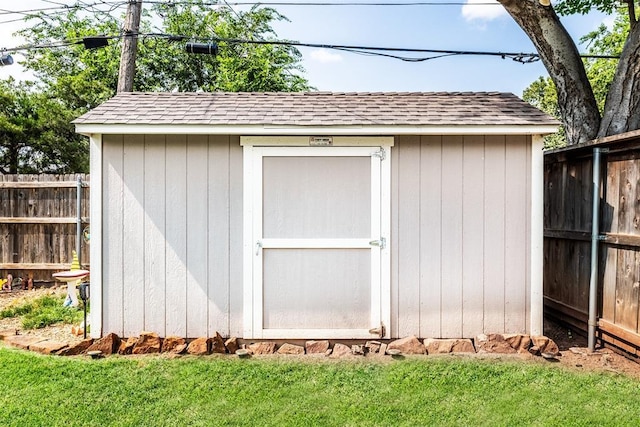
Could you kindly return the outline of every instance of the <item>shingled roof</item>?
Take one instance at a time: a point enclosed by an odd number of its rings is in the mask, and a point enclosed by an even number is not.
[[[182,125],[237,126],[270,125],[303,127],[308,126],[418,126],[447,126],[460,125],[483,126],[558,126],[556,120],[510,93],[488,92],[375,93],[334,93],[320,92],[298,93],[147,93],[133,92],[119,94],[73,121],[78,125]]]

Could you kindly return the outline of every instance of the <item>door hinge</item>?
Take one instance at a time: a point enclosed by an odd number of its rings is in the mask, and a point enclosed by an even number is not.
[[[386,238],[382,237],[378,240],[372,240],[368,243],[372,246],[377,246],[381,248],[379,249],[385,249],[386,245]]]
[[[377,335],[379,338],[383,338],[385,334],[385,328],[383,324],[381,323],[379,327],[374,328],[370,329],[369,330],[368,332],[373,335]]]
[[[379,150],[371,154],[373,157],[377,157],[380,158],[381,161],[385,160],[386,156],[386,152],[384,148],[380,146]]]

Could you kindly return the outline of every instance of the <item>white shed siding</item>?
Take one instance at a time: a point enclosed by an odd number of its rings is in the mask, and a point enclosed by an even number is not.
[[[123,137],[116,135],[105,135],[102,143],[103,157],[103,224],[102,235],[104,236],[102,253],[103,271],[102,283],[103,293],[103,326],[102,331],[105,335],[111,332],[122,334],[124,330],[123,319],[123,296],[124,288],[123,265],[124,248],[123,235],[123,189],[124,185],[123,172]]]
[[[167,335],[186,336],[186,299],[187,295],[186,266],[186,214],[187,210],[186,171],[187,165],[186,154],[187,150],[186,137],[170,135],[167,139],[165,149],[159,148],[159,152],[166,150],[166,180],[164,184],[166,217],[165,222],[166,229],[165,234],[166,241],[164,246],[166,285],[165,291],[166,301],[165,322]],[[155,303],[152,301],[147,301],[146,305]]]
[[[103,240],[103,334],[113,332],[126,337],[148,330],[164,335],[191,337],[220,334],[237,335],[241,333],[242,281],[241,254],[242,250],[241,225],[242,151],[237,137],[215,136],[105,135],[103,139],[103,201],[104,235],[109,237]]]
[[[122,296],[123,300],[123,334],[127,337],[140,333],[139,325],[144,323],[144,304],[145,300],[144,289],[144,238],[145,234],[144,225],[144,182],[140,173],[144,168],[144,135],[137,135],[129,138],[124,142],[122,175],[124,183],[122,194],[122,250],[123,254],[122,275],[124,283]]]
[[[530,138],[525,136],[409,136],[396,139],[392,166],[392,336],[402,336],[413,334],[425,337],[471,337],[482,332],[526,332],[528,328],[529,281],[530,179]]]
[[[167,285],[165,248],[166,222],[167,213],[165,208],[166,204],[166,179],[167,175],[166,166],[166,137],[157,135],[150,135],[145,137],[144,173],[144,199],[145,215],[143,228],[145,232],[144,239],[145,268],[144,273],[144,292],[145,298],[156,303],[145,307],[145,326],[149,331],[154,331],[163,336],[167,336],[165,317],[167,303],[165,298]]]
[[[126,337],[148,329],[163,335],[191,337],[216,334],[243,336],[242,150],[238,136],[212,135],[105,135],[102,140],[103,202],[103,334],[113,332]],[[528,332],[530,315],[531,143],[529,136],[399,136],[392,150],[391,335],[397,337],[413,334],[423,337],[470,337],[481,332]]]

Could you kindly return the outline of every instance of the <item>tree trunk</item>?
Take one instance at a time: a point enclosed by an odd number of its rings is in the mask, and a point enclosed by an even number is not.
[[[594,95],[586,74],[585,68],[575,44],[552,8],[543,6],[536,0],[498,0],[512,17],[524,31],[535,45],[540,57],[556,87],[560,112],[565,128],[568,145],[589,141],[595,138],[598,134],[601,118]]]
[[[9,144],[9,153],[8,158],[9,174],[17,174],[19,167],[19,152],[21,145],[14,140]],[[15,135],[14,138],[18,138],[18,135]]]
[[[613,81],[607,94],[602,122],[597,137],[602,137],[639,129],[640,125],[640,25],[633,25],[631,29],[620,58]]]

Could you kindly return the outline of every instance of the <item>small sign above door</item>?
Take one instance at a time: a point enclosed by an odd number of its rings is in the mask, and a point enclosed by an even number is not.
[[[333,138],[329,136],[313,136],[309,137],[309,145],[312,146],[332,146],[333,144]]]

